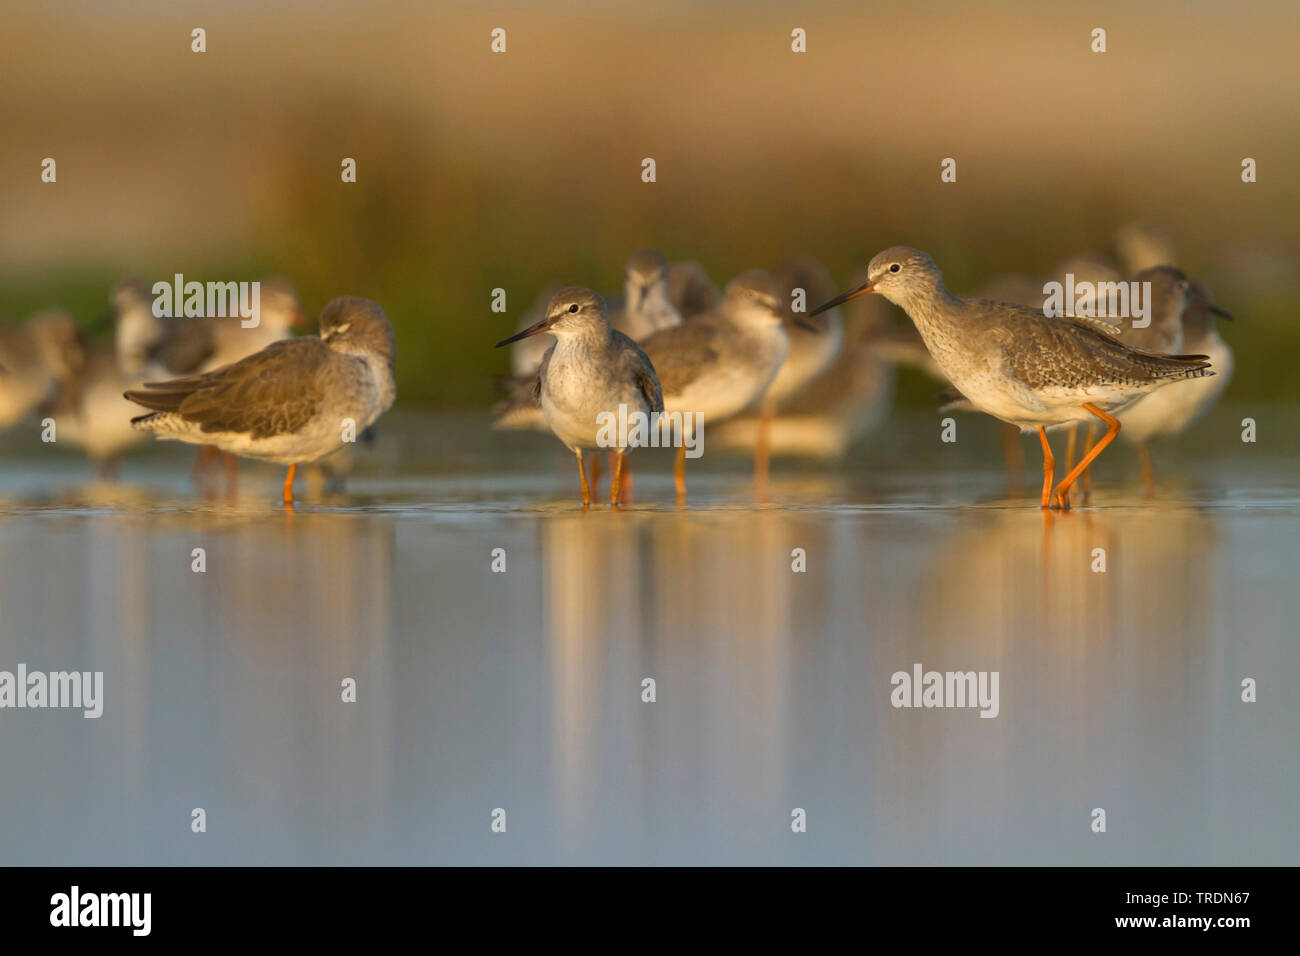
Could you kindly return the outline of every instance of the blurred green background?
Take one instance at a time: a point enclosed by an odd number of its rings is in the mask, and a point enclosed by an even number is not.
[[[856,3],[367,3],[207,4],[148,0],[141,3],[65,3],[3,13],[6,54],[0,65],[0,317],[62,304],[90,322],[119,278],[253,279],[276,272],[295,280],[310,313],[337,294],[364,294],[382,303],[398,327],[400,403],[455,407],[487,405],[508,358],[492,347],[547,284],[563,280],[617,293],[626,255],[644,246],[703,263],[717,281],[798,253],[822,259],[842,284],[880,248],[902,242],[931,252],[955,291],[971,293],[999,272],[1041,274],[1071,253],[1108,250],[1117,227],[1137,219],[1161,225],[1175,241],[1180,263],[1239,319],[1223,333],[1238,353],[1233,399],[1300,398],[1295,268],[1299,235],[1300,4],[1092,3],[1049,8],[1030,2],[864,6]],[[916,382],[903,400],[933,403],[933,384]],[[1107,29],[1108,53],[1089,52],[1092,28]],[[509,313],[489,311],[493,288],[507,289]],[[957,159],[958,182],[939,182],[942,158]],[[357,159],[358,183],[340,182],[342,158]],[[40,161],[56,158],[58,183],[40,182]],[[790,52],[792,28],[807,30],[808,53]],[[192,28],[207,29],[207,53],[190,52]],[[507,53],[489,51],[492,28],[507,30]],[[1242,184],[1240,163],[1257,159],[1259,182]],[[641,182],[641,158],[656,159],[658,182]]]

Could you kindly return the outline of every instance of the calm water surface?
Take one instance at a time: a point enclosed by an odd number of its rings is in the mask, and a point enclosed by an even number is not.
[[[235,500],[195,494],[186,453],[166,448],[129,463],[119,484],[88,483],[80,461],[29,454],[0,462],[0,669],[103,670],[106,704],[99,721],[68,711],[0,710],[0,863],[1296,863],[1298,853],[1300,488],[1291,456],[1244,455],[1230,443],[1198,460],[1173,450],[1154,501],[1132,481],[1133,458],[1117,454],[1091,508],[1045,518],[1024,494],[1008,494],[996,455],[912,456],[901,429],[840,469],[777,469],[767,503],[757,502],[743,462],[697,469],[688,509],[673,508],[667,461],[639,467],[632,509],[580,511],[570,458],[545,436],[481,436],[476,424],[407,421],[393,426],[343,495],[312,494],[291,514],[274,503],[280,480],[271,469],[245,468]],[[890,675],[919,663],[927,670],[999,671],[1000,713],[893,708]],[[1259,702],[1240,702],[1244,677],[1258,680]],[[1106,808],[1107,833],[1090,832],[1092,808]],[[807,811],[807,833],[790,832],[794,807]],[[357,703],[341,702],[341,681],[357,680]],[[190,831],[194,807],[207,811],[207,833]],[[507,833],[490,832],[494,808],[506,810]],[[191,571],[193,548],[206,550],[206,573]],[[805,551],[807,572],[791,572],[793,549]],[[644,678],[656,681],[656,702],[641,701]],[[506,572],[492,573],[493,549],[504,549]]]

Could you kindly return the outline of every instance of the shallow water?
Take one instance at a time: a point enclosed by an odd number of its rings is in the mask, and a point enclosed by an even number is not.
[[[624,512],[579,509],[571,460],[545,436],[482,436],[476,421],[405,420],[394,423],[344,495],[309,496],[291,513],[278,507],[275,471],[245,468],[235,500],[195,494],[183,449],[162,449],[127,464],[120,484],[87,483],[81,462],[29,453],[0,462],[0,669],[103,670],[106,708],[98,721],[72,711],[0,710],[0,863],[1295,863],[1300,846],[1297,824],[1300,486],[1290,453],[1234,446],[1166,452],[1158,497],[1145,498],[1124,452],[1099,477],[1093,507],[1045,517],[1031,501],[1037,459],[1026,440],[1025,492],[1008,496],[996,453],[934,449],[915,456],[915,429],[896,421],[842,469],[777,468],[766,504],[757,502],[742,460],[693,469],[689,507],[675,508],[665,462],[638,465],[635,504]],[[999,672],[999,712],[891,707],[891,674],[923,669]],[[1242,703],[1240,682],[1257,679],[1259,702]],[[790,832],[794,807],[807,811],[807,833]],[[190,832],[194,807],[206,810],[207,833]],[[1107,833],[1090,832],[1095,807],[1107,811]],[[506,810],[506,834],[491,832],[493,808]],[[357,680],[357,702],[340,701],[346,677]],[[191,571],[193,548],[206,549],[206,572]],[[656,680],[656,702],[642,702],[642,679]],[[807,572],[791,571],[793,549],[805,550]],[[505,549],[505,573],[490,570],[495,548]]]

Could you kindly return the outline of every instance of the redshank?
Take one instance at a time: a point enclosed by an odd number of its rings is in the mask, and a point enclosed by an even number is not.
[[[391,406],[395,397],[394,367],[396,346],[392,325],[377,303],[358,297],[340,297],[331,301],[321,313],[320,334],[279,341],[240,361],[209,372],[164,382],[152,382],[126,392],[126,398],[153,411],[131,420],[134,426],[163,438],[201,445],[210,444],[235,455],[289,465],[282,498],[291,505],[297,464],[321,459],[361,433]]]
[[[893,400],[897,364],[916,364],[918,355],[933,364],[917,332],[910,323],[901,324],[891,315],[898,310],[882,298],[860,297],[844,307],[843,342],[834,361],[786,403],[781,405],[771,427],[770,442],[773,455],[831,462],[843,460],[852,446],[885,420]],[[734,431],[752,447],[755,421],[748,416],[725,424],[710,441],[731,438]],[[791,347],[808,336],[791,332]],[[750,435],[737,432],[740,425],[750,425]],[[809,288],[810,302],[816,302],[813,289]]]
[[[1138,447],[1144,481],[1149,490],[1154,490],[1154,476],[1147,444],[1153,437],[1176,436],[1202,417],[1217,401],[1230,381],[1234,364],[1233,352],[1217,331],[1216,318],[1232,319],[1231,315],[1213,304],[1202,285],[1188,279],[1178,270],[1167,265],[1139,272],[1134,281],[1151,281],[1152,299],[1151,324],[1145,328],[1123,327],[1119,335],[1128,344],[1154,351],[1192,351],[1206,353],[1216,373],[1213,377],[1178,383],[1138,399],[1119,414],[1125,439]]]
[[[138,376],[128,376],[122,372],[117,352],[110,341],[92,346],[82,365],[73,377],[69,387],[63,390],[51,411],[58,428],[58,439],[83,450],[101,477],[108,479],[115,477],[121,456],[147,440],[147,436],[132,427],[131,418],[138,413],[139,408],[124,397],[123,391],[143,384]]]
[[[772,276],[778,291],[790,350],[760,402],[757,413],[747,413],[724,423],[713,431],[713,441],[724,448],[746,448],[756,452],[763,450],[764,458],[755,463],[761,481],[767,470],[767,457],[773,449],[773,434],[786,407],[834,362],[844,342],[844,322],[839,309],[831,310],[815,318],[806,316],[810,305],[834,295],[836,286],[825,268],[815,260],[800,258],[786,261],[773,270]],[[816,333],[812,335],[800,322],[811,325]]]
[[[592,502],[583,459],[584,450],[612,450],[617,456],[610,503],[619,506],[623,464],[628,445],[605,449],[601,440],[609,434],[603,423],[604,413],[618,417],[622,405],[627,416],[637,412],[648,420],[651,414],[663,412],[663,399],[656,373],[645,353],[630,337],[611,327],[607,307],[600,295],[581,287],[564,287],[554,295],[542,320],[497,344],[501,347],[532,336],[550,333],[556,340],[543,357],[534,385],[534,396],[550,429],[577,456],[584,508]]]
[[[103,360],[96,362],[96,377],[88,382],[79,418],[79,432],[91,445],[100,446],[100,453],[123,440],[115,418],[119,413],[123,388],[136,386],[145,380],[188,376],[210,371],[240,360],[291,334],[291,329],[306,324],[293,286],[286,279],[275,277],[258,281],[258,323],[246,328],[240,315],[187,317],[155,316],[151,287],[139,280],[125,280],[116,286],[112,299],[117,318],[118,374]],[[196,478],[217,451],[214,445],[201,446],[194,470]],[[227,476],[233,480],[237,459],[226,453]],[[108,407],[112,420],[87,403],[99,400]],[[116,379],[126,376],[126,385]]]
[[[688,319],[714,309],[721,303],[722,297],[721,291],[698,262],[692,261],[673,262],[669,267],[669,290],[670,300],[683,319]]]
[[[82,363],[83,355],[76,323],[72,316],[62,311],[49,311],[35,316],[22,325],[0,322],[0,430],[7,429],[35,412],[44,404],[57,398],[59,392],[74,375]]]
[[[1171,382],[1213,374],[1206,355],[1161,355],[1126,346],[1108,325],[1093,319],[1045,316],[1041,311],[988,300],[964,300],[949,292],[935,263],[925,252],[898,245],[877,254],[868,265],[868,281],[814,310],[814,314],[866,293],[878,292],[907,312],[944,374],[975,408],[1027,431],[1037,430],[1044,451],[1044,482],[1040,506],[1069,508],[1068,491],[1079,476],[1118,435],[1121,422],[1110,413]],[[1107,425],[1107,433],[1053,489],[1054,460],[1045,429],[1065,423],[1087,421],[1095,417]]]
[[[624,297],[622,303],[615,304],[610,319],[612,326],[637,342],[658,331],[681,323],[682,317],[671,301],[669,282],[669,264],[657,250],[645,249],[633,254],[627,261]]]
[[[677,450],[674,473],[678,501],[685,498],[685,460],[688,440],[694,438],[694,422],[701,420],[708,425],[719,423],[756,405],[775,378],[788,352],[789,339],[784,326],[784,312],[775,281],[765,272],[753,269],[729,283],[719,307],[651,336],[642,343],[663,385],[663,406],[669,415],[681,414],[685,428],[691,431]]]

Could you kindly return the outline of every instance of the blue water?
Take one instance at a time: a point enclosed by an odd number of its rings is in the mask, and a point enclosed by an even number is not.
[[[120,484],[90,482],[80,461],[31,452],[0,462],[0,669],[103,670],[106,708],[98,721],[64,710],[0,710],[0,863],[1295,863],[1300,856],[1297,542],[1300,538],[1300,483],[1290,458],[1223,443],[1208,453],[1166,450],[1157,497],[1146,497],[1125,451],[1101,471],[1092,507],[1046,517],[1034,505],[1036,457],[1028,440],[1023,492],[1008,495],[993,431],[989,451],[911,453],[916,436],[895,424],[842,468],[777,467],[766,502],[758,502],[744,462],[708,462],[692,472],[688,507],[675,508],[666,460],[639,464],[633,507],[581,511],[572,459],[544,436],[480,435],[476,422],[396,421],[341,495],[307,492],[293,513],[278,506],[279,472],[245,467],[235,497],[195,493],[185,449],[161,449],[126,464]],[[891,707],[891,674],[923,669],[999,672],[999,713]],[[1241,701],[1244,678],[1258,681],[1258,702]],[[192,809],[204,808],[207,832],[191,832]],[[791,832],[793,809],[806,811],[807,833]],[[1094,807],[1106,810],[1106,833],[1091,832]],[[357,702],[341,701],[343,679],[356,679]],[[193,548],[205,549],[206,572],[192,571]],[[495,809],[505,810],[506,832],[491,831]],[[505,573],[492,572],[493,550],[504,549]],[[655,680],[656,701],[642,702],[644,679]],[[806,572],[791,571],[795,548],[806,554]]]

